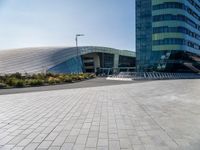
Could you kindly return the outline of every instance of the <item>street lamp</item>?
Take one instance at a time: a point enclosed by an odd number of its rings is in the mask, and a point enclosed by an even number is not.
[[[76,42],[77,56],[77,62],[79,57],[78,55],[79,53],[78,44],[78,37],[83,36],[85,35],[83,34],[76,34],[75,40]],[[77,71],[79,74],[79,66],[77,64]]]

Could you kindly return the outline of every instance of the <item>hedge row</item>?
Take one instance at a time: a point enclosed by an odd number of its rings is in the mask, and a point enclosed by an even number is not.
[[[88,79],[94,78],[96,76],[93,74],[84,73],[78,74],[55,74],[51,73],[43,74],[42,73],[30,75],[29,74],[21,75],[20,73],[16,73],[14,74],[9,74],[1,76],[0,77],[0,88],[4,88],[21,87],[39,86],[46,85],[51,85],[65,83],[69,83],[83,80]]]

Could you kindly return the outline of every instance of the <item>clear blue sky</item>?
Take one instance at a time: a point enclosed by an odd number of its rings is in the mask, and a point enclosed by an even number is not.
[[[74,46],[75,42],[74,37],[76,33],[82,33],[86,36],[79,39],[79,45],[105,46],[122,49],[135,50],[135,0],[0,0],[0,49],[18,48],[25,47],[50,46]]]

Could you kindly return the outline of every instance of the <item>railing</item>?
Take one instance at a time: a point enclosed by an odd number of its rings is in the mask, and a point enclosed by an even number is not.
[[[121,72],[118,74],[113,75],[109,78],[124,78],[124,79],[126,78],[134,80],[159,80],[176,79],[200,79],[200,74],[190,73],[173,73],[157,72]]]

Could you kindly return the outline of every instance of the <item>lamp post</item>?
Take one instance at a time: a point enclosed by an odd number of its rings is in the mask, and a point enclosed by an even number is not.
[[[79,55],[78,57],[79,52],[78,45],[78,37],[83,36],[85,35],[83,34],[76,34],[75,40],[76,42],[77,56],[77,62],[78,60],[78,59]],[[79,73],[79,66],[77,64],[77,73]]]

